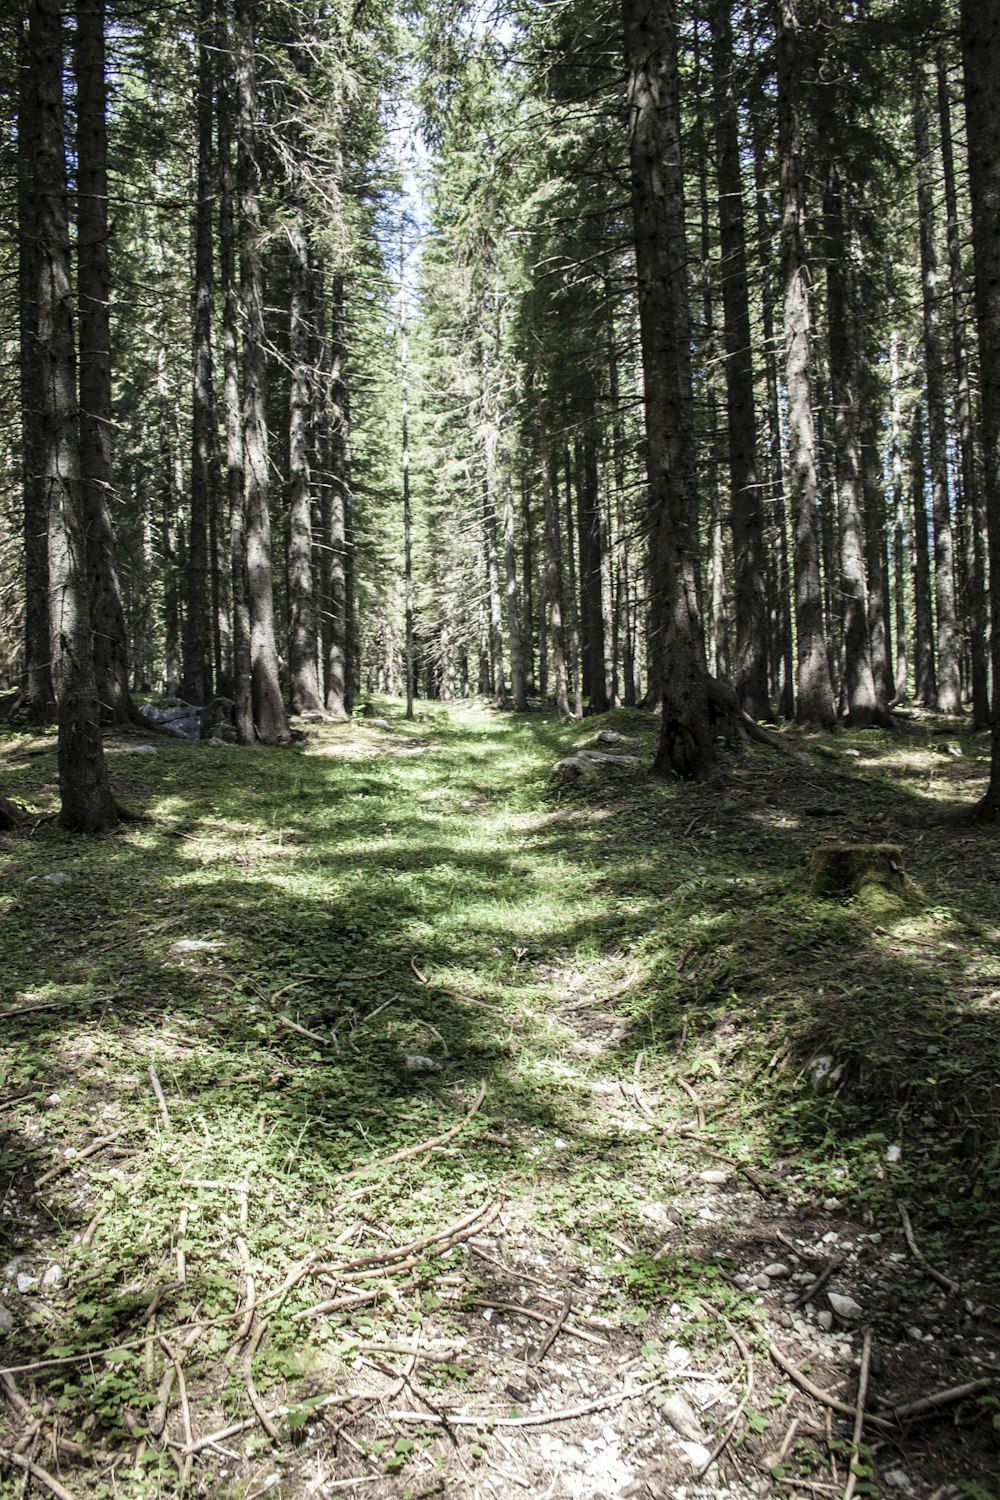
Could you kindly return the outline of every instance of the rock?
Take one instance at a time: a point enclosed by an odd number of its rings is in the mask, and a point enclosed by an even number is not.
[[[12,1312],[4,1304],[0,1303],[0,1334],[6,1334],[10,1332],[14,1324],[14,1318]]]
[[[828,1332],[832,1329],[833,1323],[833,1313],[828,1309],[823,1309],[817,1313],[817,1323],[824,1332]]]
[[[171,944],[169,951],[173,953],[183,954],[217,950],[221,945],[218,941],[204,940],[183,939]]]
[[[863,1309],[850,1295],[833,1292],[827,1292],[828,1300],[833,1311],[837,1317],[847,1321],[855,1321],[863,1316]]]
[[[703,1442],[704,1432],[696,1414],[682,1394],[674,1393],[665,1400],[660,1409],[666,1421],[684,1438],[696,1443]]]
[[[761,1272],[755,1275],[753,1279],[753,1284],[758,1290],[765,1291],[770,1289],[771,1285],[771,1280],[765,1273]]]
[[[701,1443],[686,1441],[681,1441],[678,1445],[692,1468],[697,1471],[702,1470],[707,1464],[710,1458],[710,1451]]]
[[[885,1160],[889,1163],[897,1163],[901,1160],[902,1152],[901,1146],[897,1144],[890,1144],[885,1151]]]
[[[404,1060],[404,1065],[409,1072],[435,1072],[443,1070],[443,1064],[428,1056],[417,1054],[407,1054]]]
[[[618,744],[621,740],[621,736],[619,732],[608,730],[603,730],[598,733],[597,738],[598,743],[602,744],[611,745]]]
[[[701,1181],[708,1184],[722,1185],[729,1181],[729,1175],[726,1171],[719,1169],[709,1169],[699,1174]]]
[[[48,1267],[41,1280],[44,1287],[55,1287],[62,1281],[63,1275],[63,1269],[59,1264],[54,1263]]]
[[[788,1266],[783,1263],[773,1263],[763,1268],[763,1273],[773,1280],[784,1279],[790,1275],[790,1270]]]
[[[57,885],[62,885],[67,883],[71,880],[71,876],[65,872],[61,871],[55,871],[42,877],[44,881]]]
[[[148,744],[142,744],[132,748],[130,753],[140,755],[156,755],[158,752],[155,746]]]
[[[23,1272],[19,1272],[16,1276],[15,1284],[18,1292],[22,1295],[26,1295],[36,1290],[40,1284],[38,1278]]]
[[[218,697],[213,699],[206,705],[196,705],[179,698],[165,698],[156,703],[142,705],[139,712],[149,722],[158,725],[167,732],[186,739],[197,740],[231,723],[233,703],[229,698]]]
[[[884,1477],[887,1484],[907,1495],[914,1493],[913,1485],[908,1475],[902,1469],[895,1469],[887,1472]]]

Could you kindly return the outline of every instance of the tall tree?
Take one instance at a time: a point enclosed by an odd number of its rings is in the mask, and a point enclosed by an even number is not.
[[[694,466],[694,432],[689,351],[691,332],[688,298],[675,7],[671,0],[623,0],[623,23],[628,90],[631,185],[645,407],[649,501],[654,534],[654,580],[658,621],[663,627],[663,673],[658,689],[663,714],[655,769],[684,778],[703,778],[713,765],[714,745],[708,706],[708,682],[699,594],[698,513]]]
[[[981,381],[983,474],[990,549],[990,589],[993,689],[990,780],[981,810],[992,816],[1000,815],[1000,0],[961,0],[961,35],[964,72],[976,311],[981,361]]]
[[[781,263],[784,299],[785,380],[788,410],[788,478],[793,514],[796,623],[797,631],[797,716],[800,722],[831,728],[836,716],[825,633],[816,520],[818,494],[810,364],[810,312],[803,221],[804,215],[800,29],[795,0],[779,0],[776,9],[780,171],[781,175]]]
[[[260,171],[257,135],[258,96],[256,78],[255,0],[235,0],[234,31],[237,96],[237,183],[240,237],[240,295],[243,341],[243,469],[246,515],[246,561],[250,624],[250,646],[254,728],[264,744],[286,743],[289,733],[281,691],[275,629],[271,529],[269,502],[269,448],[266,393],[267,389],[260,209]]]
[[[58,706],[58,759],[62,825],[73,831],[96,833],[113,826],[118,819],[104,757],[95,677],[86,547],[86,521],[81,479],[67,195],[63,95],[63,34],[59,0],[31,0],[29,27],[30,62],[35,91],[35,200],[37,204],[37,325],[41,364],[41,456],[48,511],[49,592],[54,683]]]

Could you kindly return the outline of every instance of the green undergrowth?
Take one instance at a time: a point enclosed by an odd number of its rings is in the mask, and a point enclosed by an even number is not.
[[[645,773],[569,791],[549,777],[560,757],[610,731],[649,764],[657,721],[639,710],[563,725],[540,713],[517,717],[429,704],[415,724],[388,703],[389,731],[365,722],[310,727],[303,741],[283,751],[113,737],[107,749],[118,794],[149,815],[103,840],[62,835],[51,822],[0,843],[0,1262],[14,1267],[0,1296],[13,1310],[12,1363],[67,1359],[83,1350],[117,1349],[104,1364],[55,1363],[35,1375],[75,1432],[114,1446],[155,1404],[162,1357],[147,1331],[205,1322],[201,1384],[194,1392],[225,1417],[246,1413],[241,1354],[226,1361],[246,1298],[246,1265],[272,1308],[269,1336],[252,1358],[257,1387],[284,1391],[290,1426],[337,1382],[367,1338],[400,1336],[433,1315],[445,1330],[473,1292],[462,1247],[415,1251],[404,1292],[360,1277],[358,1307],[311,1314],[324,1289],[312,1273],[280,1292],[305,1257],[344,1258],[420,1241],[501,1200],[525,1233],[553,1237],[611,1271],[616,1289],[606,1310],[640,1324],[650,1301],[676,1287],[735,1313],[717,1264],[683,1253],[657,1260],[650,1207],[678,1198],[703,1166],[697,1141],[666,1139],[648,1121],[670,1126],[706,1113],[701,1141],[752,1172],[767,1193],[805,1209],[831,1198],[887,1223],[896,1197],[921,1203],[922,1229],[988,1264],[995,1250],[994,1200],[1000,1183],[995,885],[1000,867],[992,834],[929,819],[951,801],[969,800],[982,773],[975,741],[958,757],[930,732],[798,740],[799,760],[755,746],[696,788],[647,778]],[[830,901],[811,895],[806,874],[810,850],[824,839],[895,840],[922,895],[917,906],[871,908],[863,900]],[[0,744],[3,794],[44,811],[56,796],[54,738],[10,733]],[[18,1266],[60,1268],[44,1302],[6,1294]],[[437,1371],[446,1386],[470,1378],[461,1358]],[[160,1449],[147,1454],[149,1493],[163,1483]]]

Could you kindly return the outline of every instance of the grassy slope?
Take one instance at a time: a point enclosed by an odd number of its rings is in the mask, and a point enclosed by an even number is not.
[[[146,1328],[209,1320],[191,1383],[198,1431],[248,1414],[242,1352],[223,1360],[245,1305],[247,1254],[258,1297],[272,1296],[307,1252],[349,1243],[354,1254],[429,1235],[503,1194],[509,1230],[605,1269],[605,1311],[626,1328],[678,1287],[738,1307],[712,1260],[681,1242],[664,1258],[653,1206],[676,1198],[709,1150],[743,1164],[788,1213],[838,1204],[860,1221],[890,1222],[895,1194],[916,1203],[922,1246],[933,1259],[981,1279],[995,1266],[998,1115],[996,840],[991,831],[926,826],[926,814],[972,794],[982,766],[918,735],[895,743],[874,732],[810,748],[803,766],[755,749],[704,789],[639,782],[554,795],[547,774],[558,756],[613,727],[646,756],[655,721],[624,710],[577,727],[429,707],[426,723],[320,728],[288,752],[158,742],[155,757],[124,738],[110,749],[117,787],[155,820],[94,843],[68,839],[50,825],[0,843],[0,1098],[0,1261],[32,1275],[58,1263],[59,1285],[0,1297],[14,1315],[9,1364],[140,1341],[110,1360],[59,1366],[19,1377],[77,1441],[130,1455],[155,1402],[164,1352],[140,1342]],[[396,1337],[442,1313],[441,1261],[415,1270],[392,1304],[291,1321],[329,1291],[309,1274],[280,1303],[252,1364],[257,1387],[290,1403],[350,1381],[358,1339]],[[831,837],[896,839],[923,894],[910,904],[818,901],[802,876],[811,846]],[[0,788],[40,808],[54,798],[53,742],[9,735],[0,749]],[[152,1444],[117,1477],[118,1494],[165,1493],[178,1475],[163,1447]],[[344,1174],[454,1127],[484,1084],[485,1103],[453,1141],[345,1185]],[[665,1140],[647,1125],[691,1120],[699,1103],[709,1114],[699,1142]],[[809,1067],[823,1053],[843,1068],[839,1089],[813,1090]],[[120,1129],[120,1138],[75,1168],[65,1154]],[[102,1494],[93,1456],[74,1478],[77,1493]],[[157,1109],[149,1069],[163,1083],[170,1129]],[[713,1245],[723,1255],[740,1226],[723,1224]],[[905,1315],[887,1310],[880,1333],[890,1338]],[[39,1188],[34,1179],[59,1164],[70,1169]],[[214,946],[184,953],[172,945],[192,938]],[[476,1381],[458,1364],[442,1382]],[[388,1449],[389,1474],[410,1456]]]

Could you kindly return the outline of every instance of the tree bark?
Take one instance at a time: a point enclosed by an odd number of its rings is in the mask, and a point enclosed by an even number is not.
[[[565,640],[562,613],[563,584],[558,505],[555,490],[552,461],[549,448],[546,412],[543,405],[539,414],[539,458],[541,474],[545,535],[545,594],[551,643],[551,667],[555,682],[555,703],[558,714],[565,718],[569,717],[569,705]]]
[[[971,667],[971,698],[974,727],[985,728],[989,723],[989,620],[986,571],[987,519],[977,465],[969,362],[966,282],[961,259],[961,230],[956,186],[949,92],[944,59],[939,53],[937,64],[938,111],[945,197],[952,322],[952,340],[955,386],[955,415],[957,420],[962,490],[966,519],[966,574],[968,581],[968,618]]]
[[[314,424],[312,353],[313,321],[310,252],[299,181],[293,183],[290,191],[291,215],[287,228],[289,248],[289,355],[290,361],[288,606],[290,702],[293,713],[315,712],[321,708],[317,644],[316,584],[312,528],[313,482],[311,458]]]
[[[239,383],[239,305],[236,270],[235,189],[233,166],[233,78],[231,66],[232,40],[223,5],[218,12],[217,72],[216,91],[218,127],[219,211],[219,263],[222,292],[223,405],[224,411],[226,466],[226,510],[228,515],[231,571],[233,655],[232,688],[234,724],[240,744],[254,744],[250,643],[251,636],[247,560],[242,423]]]
[[[54,684],[58,706],[58,767],[62,826],[74,832],[101,833],[116,823],[117,815],[104,757],[94,670],[93,641],[87,582],[86,524],[81,481],[67,197],[63,97],[63,42],[59,0],[32,0],[29,15],[29,49],[36,101],[34,159],[37,212],[37,306],[42,396],[41,431],[42,470],[48,509],[48,556]]]
[[[794,0],[778,0],[777,65],[778,71],[779,143],[782,199],[781,264],[784,299],[785,380],[788,406],[788,474],[794,530],[795,606],[797,637],[797,719],[803,723],[826,728],[834,726],[836,715],[825,634],[816,524],[817,484],[810,364],[810,317],[803,226],[803,164],[800,115],[799,26]]]
[[[243,338],[243,446],[246,517],[246,560],[250,622],[251,681],[255,732],[263,744],[286,743],[290,737],[281,691],[275,630],[269,480],[266,367],[260,213],[260,169],[257,154],[257,98],[255,48],[255,0],[235,0],[235,53],[237,96],[237,182],[240,236],[240,296]]]
[[[981,371],[983,490],[988,521],[993,698],[990,781],[981,809],[995,817],[1000,811],[1000,0],[961,0],[961,34],[964,71],[976,309]]]
[[[194,704],[207,704],[212,694],[212,659],[209,524],[215,501],[217,479],[212,338],[214,284],[213,245],[213,210],[215,199],[213,151],[213,80],[214,0],[198,0],[196,111],[198,148],[195,235],[191,475],[185,620],[181,694]]]
[[[17,124],[18,158],[18,288],[20,347],[19,355],[22,459],[23,528],[25,563],[25,681],[27,712],[32,722],[41,723],[48,719],[55,703],[51,667],[46,488],[43,475],[44,457],[41,446],[44,391],[38,330],[38,207],[38,187],[35,156],[38,133],[38,87],[37,70],[29,44],[27,11],[21,24],[19,58],[19,100]]]
[[[763,492],[758,472],[752,343],[732,33],[731,0],[715,0],[712,12],[712,66],[718,184],[730,474],[731,480],[735,635],[734,685],[739,702],[753,718],[767,718],[770,714],[767,672],[767,626]]]
[[[349,634],[350,621],[347,588],[347,528],[350,503],[350,439],[346,364],[347,344],[345,290],[343,276],[334,274],[331,282],[329,352],[323,375],[329,422],[329,472],[324,489],[323,517],[324,539],[324,673],[325,711],[337,720],[348,718]]]
[[[117,570],[111,511],[113,473],[111,456],[112,398],[107,147],[105,0],[77,0],[75,60],[77,129],[77,278],[79,309],[80,458],[86,525],[91,622],[94,634],[94,668],[102,719],[111,722],[127,722],[136,714],[130,697],[126,626]]]
[[[934,583],[937,635],[937,708],[946,714],[962,713],[959,643],[956,618],[954,550],[947,462],[947,425],[935,227],[933,166],[931,161],[926,86],[921,70],[914,91],[914,131],[917,161],[918,204],[919,208],[928,448],[934,534]]]
[[[654,570],[656,624],[663,627],[663,677],[659,687],[662,717],[655,770],[683,778],[705,778],[714,762],[714,745],[708,705],[708,682],[699,594],[698,517],[690,363],[691,328],[687,286],[683,179],[680,144],[675,5],[672,0],[622,0],[629,111],[629,144],[647,444],[647,477],[655,541]]]
[[[914,701],[924,706],[937,707],[938,697],[934,644],[930,570],[930,555],[926,503],[923,425],[921,408],[918,403],[913,410],[910,443],[910,475],[912,490],[913,530],[913,567],[915,686]]]

